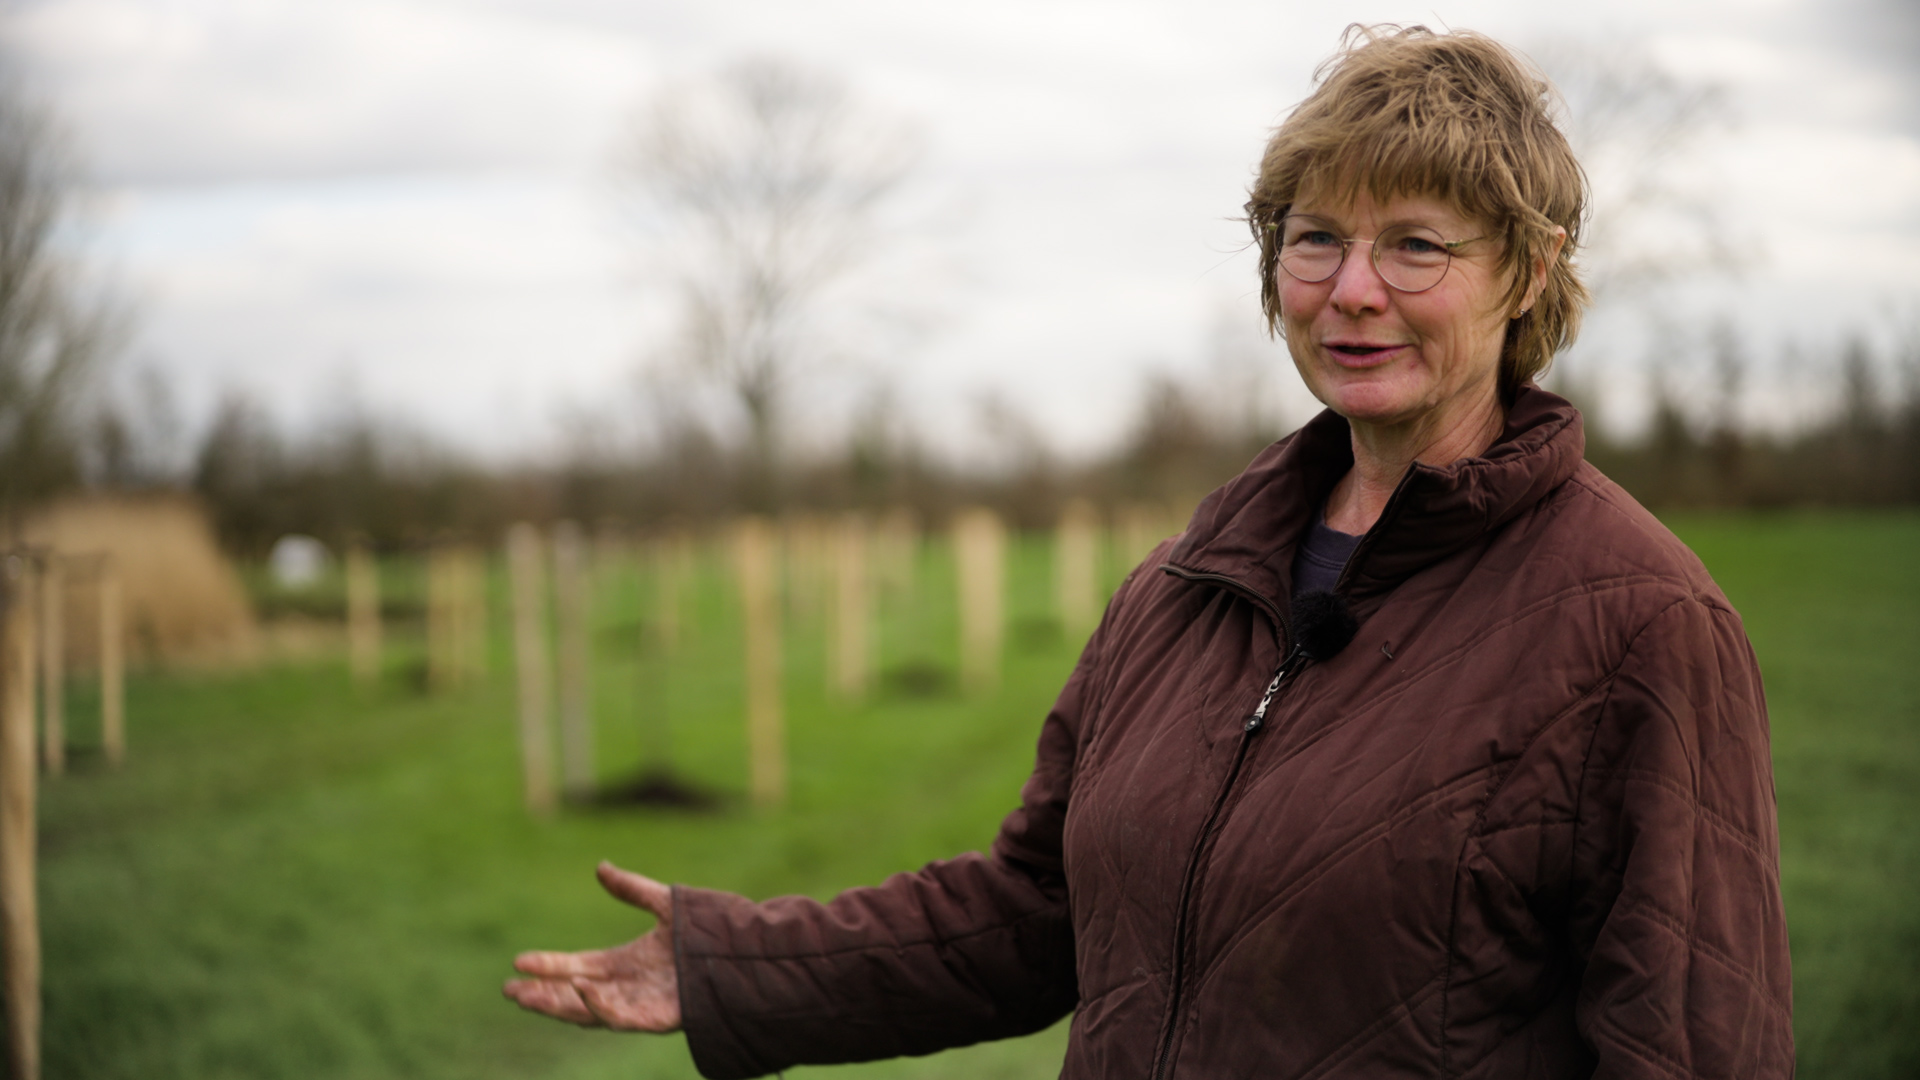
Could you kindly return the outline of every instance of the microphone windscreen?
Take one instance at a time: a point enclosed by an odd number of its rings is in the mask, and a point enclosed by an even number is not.
[[[1344,649],[1357,632],[1357,623],[1343,597],[1332,591],[1316,591],[1297,594],[1292,600],[1291,617],[1294,640],[1308,658],[1319,661],[1330,659]]]

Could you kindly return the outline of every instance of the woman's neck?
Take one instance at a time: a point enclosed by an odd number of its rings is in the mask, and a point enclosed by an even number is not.
[[[1438,467],[1480,455],[1497,440],[1505,426],[1505,410],[1495,397],[1482,405],[1449,418],[1424,417],[1405,424],[1377,425],[1350,420],[1354,464],[1329,497],[1325,518],[1328,527],[1350,534],[1365,534],[1379,518],[1401,478],[1415,461]]]

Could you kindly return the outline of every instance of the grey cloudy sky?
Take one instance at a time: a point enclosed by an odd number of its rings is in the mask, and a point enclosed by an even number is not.
[[[633,395],[635,369],[658,351],[659,310],[605,185],[606,162],[623,117],[651,90],[747,54],[775,54],[835,72],[869,103],[916,119],[926,137],[913,237],[900,243],[891,284],[914,292],[915,328],[820,376],[844,385],[889,381],[913,423],[947,446],[965,444],[983,391],[1016,400],[1067,448],[1098,447],[1126,422],[1145,369],[1201,370],[1221,324],[1249,333],[1256,308],[1236,214],[1265,131],[1310,88],[1310,73],[1350,20],[1420,22],[1478,29],[1527,50],[1559,42],[1645,53],[1679,78],[1726,85],[1734,123],[1695,149],[1692,178],[1753,243],[1738,277],[1678,283],[1649,303],[1687,334],[1726,310],[1758,341],[1825,341],[1852,328],[1883,335],[1920,294],[1920,20],[1904,0],[1623,0],[1605,7],[1506,2],[1372,4],[1001,0],[927,6],[860,0],[667,3],[584,0],[39,0],[14,6],[12,34],[74,132],[99,184],[90,245],[137,301],[133,361],[166,371],[191,415],[231,387],[251,392],[291,419],[314,415],[349,397],[417,418],[461,444],[499,455],[549,445],[582,408],[618,411]],[[1580,361],[1627,387],[1645,370],[1646,342],[1600,324]],[[1307,406],[1297,390],[1276,389],[1297,419]]]

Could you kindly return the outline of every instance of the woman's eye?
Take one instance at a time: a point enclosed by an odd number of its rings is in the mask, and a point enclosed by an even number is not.
[[[1338,238],[1332,232],[1324,230],[1311,230],[1302,233],[1294,240],[1295,244],[1305,246],[1337,246],[1339,242]]]
[[[1415,235],[1402,237],[1396,246],[1398,250],[1414,255],[1431,255],[1443,253],[1446,249],[1443,244],[1436,240]]]

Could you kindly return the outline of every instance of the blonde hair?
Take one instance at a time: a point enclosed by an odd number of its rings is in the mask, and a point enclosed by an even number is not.
[[[1467,31],[1437,34],[1422,26],[1352,25],[1343,36],[1341,51],[1316,70],[1317,88],[1277,128],[1268,142],[1245,212],[1260,252],[1261,299],[1270,332],[1280,332],[1279,223],[1302,192],[1356,195],[1364,188],[1375,199],[1418,194],[1443,199],[1486,225],[1503,244],[1499,269],[1511,281],[1505,303],[1510,310],[1525,301],[1534,263],[1548,261],[1545,285],[1527,313],[1509,323],[1501,357],[1500,388],[1504,399],[1545,371],[1556,353],[1574,341],[1589,295],[1572,262],[1579,245],[1587,199],[1586,177],[1551,115],[1556,94],[1545,78],[1493,39]],[[1565,229],[1565,243],[1552,255],[1555,228]]]

